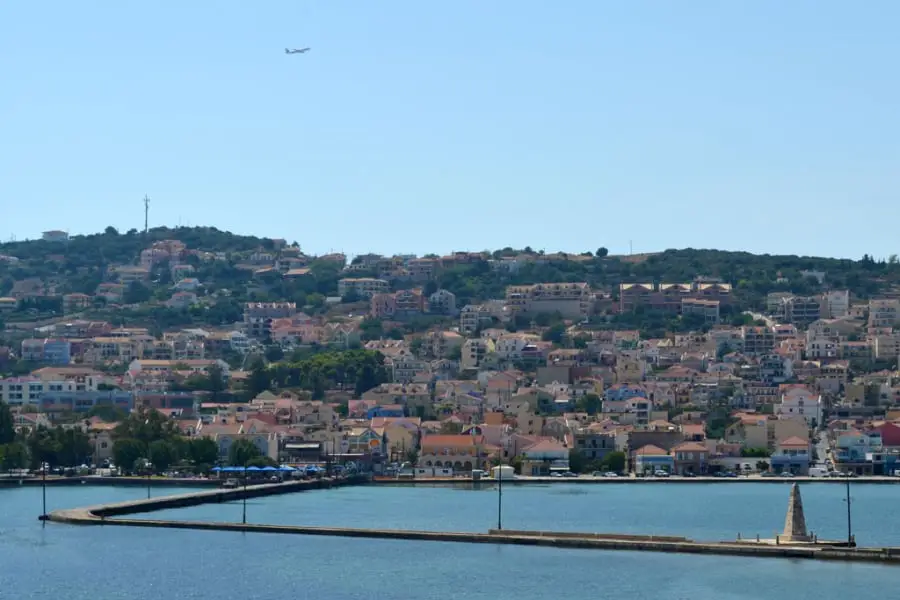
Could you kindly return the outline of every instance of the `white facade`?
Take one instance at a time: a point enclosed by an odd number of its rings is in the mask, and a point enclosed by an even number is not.
[[[19,378],[0,379],[0,400],[10,405],[37,404],[44,392],[62,392],[97,391],[98,379],[93,377],[86,377],[81,381],[75,379],[65,380],[56,380],[44,381],[35,377],[23,377]]]
[[[848,315],[850,304],[849,290],[833,290],[824,293],[822,297],[822,309],[823,317],[828,318],[840,318]]]
[[[822,422],[822,398],[803,386],[787,388],[781,395],[780,402],[775,405],[775,414],[778,419],[804,419],[809,427],[820,426]]]

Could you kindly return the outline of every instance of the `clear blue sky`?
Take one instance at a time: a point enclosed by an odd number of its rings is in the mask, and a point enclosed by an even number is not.
[[[701,247],[853,257],[896,253],[900,173],[899,1],[893,0],[648,1],[322,0],[160,0],[28,0],[0,3],[0,237],[34,237],[47,228],[78,233],[143,227],[142,196],[151,195],[150,225],[207,224],[234,231],[297,240],[306,251],[440,252],[508,246],[580,251],[606,246],[614,253],[652,251],[675,247]],[[285,56],[284,47],[313,47],[306,55]]]

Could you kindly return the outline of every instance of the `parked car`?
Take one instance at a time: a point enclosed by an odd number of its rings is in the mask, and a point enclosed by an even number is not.
[[[611,471],[606,472],[602,475],[607,478],[615,478],[619,476],[619,474],[615,472]]]
[[[570,471],[567,471],[562,474],[563,477],[570,478],[575,478],[579,476],[577,474]]]
[[[654,476],[658,477],[667,478],[671,475],[667,472],[669,471],[662,470],[658,470],[654,472]]]

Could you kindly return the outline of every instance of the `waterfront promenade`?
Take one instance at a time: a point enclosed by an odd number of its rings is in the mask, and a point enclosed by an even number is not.
[[[244,498],[288,493],[363,482],[354,480],[333,480],[327,479],[249,486],[245,489],[212,490],[80,508],[53,511],[48,517],[48,521],[78,525],[117,526],[287,534],[406,540],[526,545],[565,548],[665,552],[779,558],[800,558],[822,560],[868,562],[900,564],[900,548],[848,548],[775,545],[751,545],[734,542],[701,542],[682,537],[630,535],[599,533],[510,530],[490,530],[486,532],[421,531],[417,530],[253,524],[181,520],[131,519],[128,515],[209,503],[230,502]]]

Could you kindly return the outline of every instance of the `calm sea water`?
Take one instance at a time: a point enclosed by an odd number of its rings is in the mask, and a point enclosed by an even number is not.
[[[503,488],[502,515],[504,528],[668,535],[680,535],[703,541],[733,540],[738,535],[772,537],[783,528],[791,484],[730,483],[726,484],[551,484],[543,485],[508,485]],[[254,499],[248,502],[248,521],[258,523],[485,532],[498,524],[498,493],[495,485],[483,484],[479,487],[415,486],[361,486]],[[900,485],[854,485],[851,489],[853,530],[860,544],[900,546],[900,521],[893,518],[900,495]],[[824,539],[847,539],[846,490],[841,484],[800,484],[808,527]],[[240,521],[242,508],[239,502],[226,505],[205,505],[141,515],[137,517],[211,521]]]
[[[108,527],[85,527],[38,523],[40,488],[0,489],[0,598],[64,598],[68,600],[253,599],[331,598],[335,599],[488,598],[495,600],[524,600],[550,597],[713,600],[842,599],[870,589],[891,589],[900,575],[900,568],[872,565],[686,555],[592,551],[484,545]],[[737,526],[728,524],[733,514],[770,532],[780,527],[787,500],[787,485],[636,485],[562,486],[503,488],[509,527],[535,526],[551,528],[680,533],[699,539],[733,537]],[[251,521],[482,530],[492,525],[496,515],[496,492],[437,488],[358,487],[258,499],[247,503]],[[900,493],[899,487],[857,485],[854,489],[859,539],[898,540],[888,506]],[[843,509],[840,486],[810,485],[802,489],[810,521],[839,538],[844,529],[839,514]],[[142,488],[81,487],[48,489],[50,508],[69,507],[144,497]],[[223,520],[240,520],[240,502],[154,514]],[[153,493],[178,493],[185,490],[170,489]]]

